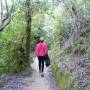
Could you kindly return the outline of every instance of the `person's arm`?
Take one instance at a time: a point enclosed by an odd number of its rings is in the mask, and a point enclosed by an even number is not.
[[[45,44],[45,54],[48,55],[48,46],[49,45]]]
[[[36,45],[34,55],[37,56],[38,52],[38,45]]]

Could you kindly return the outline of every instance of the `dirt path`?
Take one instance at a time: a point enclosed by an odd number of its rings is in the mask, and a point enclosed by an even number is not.
[[[58,90],[57,85],[56,87],[56,83],[54,79],[52,74],[50,66],[49,68],[45,68],[44,77],[44,78],[41,77],[38,71],[38,65],[37,67],[38,63],[36,58],[34,61],[34,64],[33,62],[31,66],[32,68],[32,73],[31,70],[28,70],[28,72],[21,75],[17,75],[10,77],[8,82],[5,86],[4,84],[4,88],[1,90]]]

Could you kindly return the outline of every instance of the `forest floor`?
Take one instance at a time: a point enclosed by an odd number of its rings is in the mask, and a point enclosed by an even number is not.
[[[38,61],[36,58],[33,63],[32,62],[31,67],[33,68],[29,69],[23,73],[22,74],[20,73],[21,74],[11,75],[10,77],[10,75],[4,79],[0,80],[0,88],[1,86],[4,88],[0,89],[1,90],[58,90],[55,79],[54,78],[50,67],[47,68],[45,67],[44,77],[41,77],[40,73],[38,71]]]

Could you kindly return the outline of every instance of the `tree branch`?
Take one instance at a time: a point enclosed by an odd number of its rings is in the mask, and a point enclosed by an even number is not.
[[[10,23],[11,19],[8,19],[8,21],[4,23],[0,26],[0,32],[3,31],[4,28]]]
[[[14,5],[12,5],[10,11],[5,14],[1,19],[2,24],[0,26],[0,31],[4,31],[2,30],[10,23],[11,19],[11,15],[13,11],[14,7]]]
[[[7,1],[5,0],[5,1],[7,12],[8,14],[8,8]]]

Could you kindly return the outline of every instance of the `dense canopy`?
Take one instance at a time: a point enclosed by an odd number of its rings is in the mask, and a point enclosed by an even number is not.
[[[61,90],[90,90],[90,83],[89,85],[90,79],[90,0],[0,0],[0,77],[5,76],[8,74],[12,73],[16,73],[24,70],[29,67],[32,62],[33,55],[35,48],[36,43],[38,42],[40,37],[43,36],[48,44],[49,49],[49,53],[52,65],[52,70],[58,84]]]

